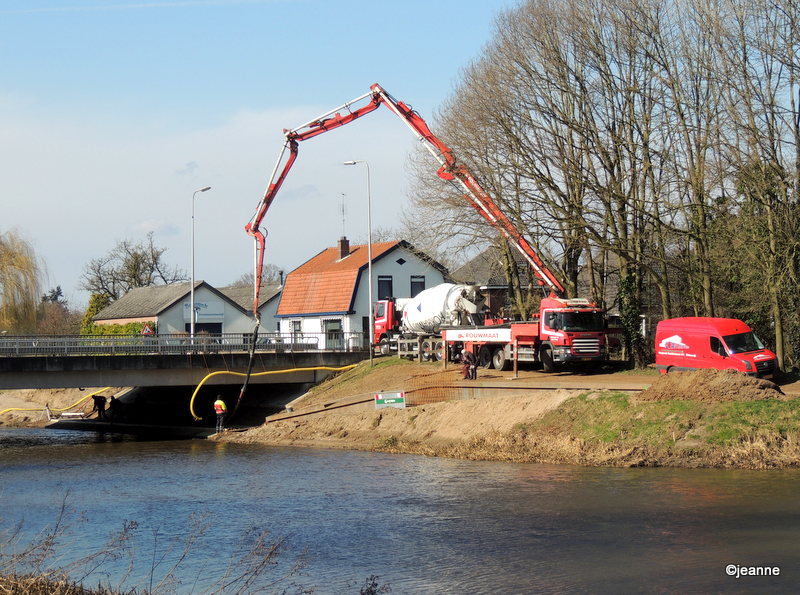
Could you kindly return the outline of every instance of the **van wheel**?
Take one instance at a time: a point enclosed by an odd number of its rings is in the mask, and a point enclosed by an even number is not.
[[[543,372],[554,372],[554,363],[552,354],[552,350],[551,346],[547,345],[543,345],[540,349],[539,357],[543,367]]]
[[[505,349],[501,347],[495,350],[492,358],[492,362],[495,369],[503,371],[509,369],[509,362],[506,357]]]

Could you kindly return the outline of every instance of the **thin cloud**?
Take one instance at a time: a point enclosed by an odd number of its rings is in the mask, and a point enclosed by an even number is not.
[[[54,7],[29,8],[10,10],[0,10],[0,14],[25,14],[71,12],[112,11],[127,10],[135,10],[159,8],[177,8],[201,6],[218,6],[244,4],[260,4],[269,3],[276,0],[180,0],[176,1],[161,1],[115,4],[81,5]]]

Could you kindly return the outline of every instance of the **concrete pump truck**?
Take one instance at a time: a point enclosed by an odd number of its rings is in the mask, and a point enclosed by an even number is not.
[[[378,84],[373,84],[369,92],[294,129],[284,131],[286,140],[273,171],[266,190],[245,230],[255,240],[253,309],[258,330],[259,320],[258,306],[265,247],[265,232],[260,229],[262,221],[297,157],[299,143],[352,122],[384,105],[401,119],[440,165],[437,176],[456,185],[466,201],[519,251],[530,266],[545,294],[537,315],[525,322],[479,320],[479,300],[467,286],[457,287],[460,296],[471,298],[447,301],[452,289],[435,287],[420,293],[414,307],[430,309],[440,324],[431,325],[403,324],[409,318],[408,302],[398,307],[399,300],[383,300],[372,305],[375,309],[374,347],[380,345],[385,349],[401,337],[415,336],[420,339],[420,357],[435,359],[466,349],[474,352],[482,366],[504,369],[513,361],[540,362],[545,371],[552,371],[556,364],[571,362],[602,362],[608,359],[606,345],[605,316],[602,308],[585,298],[565,299],[565,288],[542,261],[533,248],[465,166],[457,161],[452,150],[433,134],[421,116],[406,104],[395,99]],[[460,316],[459,307],[466,316]]]

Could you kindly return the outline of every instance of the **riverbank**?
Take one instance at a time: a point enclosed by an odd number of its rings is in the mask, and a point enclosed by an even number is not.
[[[368,450],[470,459],[574,464],[589,466],[656,466],[766,469],[800,467],[800,386],[796,383],[781,386],[731,372],[709,371],[661,376],[650,371],[546,374],[534,371],[506,372],[481,370],[476,381],[462,380],[459,369],[438,364],[418,364],[395,358],[379,358],[371,369],[367,362],[324,382],[287,406],[287,411],[269,417],[263,425],[244,431],[230,431],[211,439],[233,442]],[[0,416],[0,425],[7,427],[41,427],[49,423],[40,409],[47,403],[52,409],[69,406],[92,392],[88,389],[0,391],[0,409],[29,407]],[[404,391],[409,408],[376,410],[372,396],[377,392]]]
[[[762,469],[800,467],[800,399],[797,394],[786,395],[772,382],[714,370],[666,375],[635,373],[551,377],[544,389],[524,374],[512,384],[505,379],[512,373],[485,373],[475,385],[461,379],[458,370],[441,371],[441,364],[422,365],[394,360],[381,360],[371,371],[366,364],[321,384],[290,406],[293,411],[269,417],[264,425],[242,432],[228,432],[214,439],[232,442],[355,449],[471,459],[625,467],[636,466],[701,467]],[[371,396],[374,391],[406,390],[412,395],[476,393],[475,386],[487,388],[510,384],[514,386],[493,396],[422,403],[403,409],[389,408],[376,410]],[[599,388],[567,388],[578,383]],[[565,388],[554,388],[560,380]]]

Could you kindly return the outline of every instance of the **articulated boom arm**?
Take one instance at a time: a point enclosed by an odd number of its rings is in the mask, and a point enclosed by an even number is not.
[[[375,110],[383,104],[402,119],[439,163],[440,167],[437,173],[442,179],[459,184],[471,205],[490,223],[503,233],[531,265],[541,285],[545,285],[558,296],[563,296],[564,288],[538,256],[532,247],[465,167],[457,163],[451,149],[432,133],[423,119],[409,106],[393,98],[379,84],[373,84],[369,92],[292,130],[283,130],[286,140],[272,173],[267,189],[252,218],[245,227],[246,232],[255,238],[255,269],[254,313],[258,321],[258,305],[265,246],[265,233],[261,231],[260,224],[297,157],[298,143],[347,124],[358,118]]]

